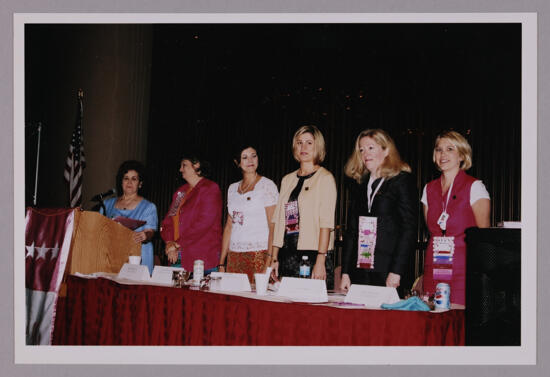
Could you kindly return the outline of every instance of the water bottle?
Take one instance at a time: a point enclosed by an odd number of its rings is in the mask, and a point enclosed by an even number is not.
[[[310,263],[307,255],[303,255],[299,270],[299,277],[302,278],[310,278],[311,270]]]
[[[204,275],[204,261],[200,260],[196,260],[194,261],[193,272],[193,285],[198,286],[200,286],[201,280],[203,279]]]

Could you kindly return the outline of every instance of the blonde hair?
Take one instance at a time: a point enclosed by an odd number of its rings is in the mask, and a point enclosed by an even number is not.
[[[472,149],[466,138],[459,133],[455,131],[443,131],[436,137],[434,145],[433,156],[433,162],[437,165],[435,155],[435,149],[437,148],[438,142],[442,139],[446,139],[450,141],[457,149],[458,154],[463,160],[460,165],[460,169],[464,170],[468,170],[472,165]]]
[[[360,149],[360,140],[365,137],[371,138],[383,149],[389,152],[380,166],[380,177],[391,178],[403,171],[407,172],[411,172],[410,166],[401,159],[394,142],[386,131],[379,129],[368,129],[361,132],[356,139],[354,150],[348,160],[344,168],[345,175],[361,183],[362,178],[366,175],[367,170],[362,159]]]
[[[296,161],[300,162],[299,157],[297,151],[297,147],[298,137],[306,133],[310,133],[314,139],[314,145],[315,149],[314,156],[314,163],[317,164],[321,163],[324,161],[326,154],[324,137],[320,131],[316,126],[312,125],[306,125],[299,128],[295,133],[293,137],[293,155]]]

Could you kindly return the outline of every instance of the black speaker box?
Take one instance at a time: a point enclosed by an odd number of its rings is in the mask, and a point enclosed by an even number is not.
[[[466,230],[466,240],[467,248],[465,332],[466,345],[477,346],[521,346],[521,229],[489,228],[484,229],[471,228]]]

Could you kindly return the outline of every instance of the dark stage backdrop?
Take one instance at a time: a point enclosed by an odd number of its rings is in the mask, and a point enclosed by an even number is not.
[[[417,179],[420,194],[424,184],[438,176],[432,160],[433,142],[437,133],[444,129],[452,128],[465,134],[473,147],[473,167],[468,173],[483,180],[492,198],[492,224],[505,220],[520,221],[521,154],[521,26],[517,24],[317,25],[163,25],[154,27],[151,102],[147,162],[152,180],[150,197],[157,205],[161,219],[170,203],[172,192],[182,183],[178,169],[182,153],[198,152],[214,165],[213,180],[219,183],[225,198],[228,185],[241,177],[232,163],[232,155],[245,140],[251,140],[259,153],[261,173],[279,184],[282,176],[298,167],[292,156],[291,143],[293,132],[303,124],[315,124],[323,131],[327,145],[327,158],[324,164],[335,176],[339,192],[335,222],[345,230],[349,181],[343,176],[343,167],[352,150],[357,133],[366,128],[383,128],[393,136],[404,160],[410,164]],[[409,280],[421,273],[423,243],[427,238],[419,205],[418,251],[414,255]]]

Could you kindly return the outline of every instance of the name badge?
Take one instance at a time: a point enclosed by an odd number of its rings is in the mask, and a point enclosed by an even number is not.
[[[442,212],[437,222],[437,223],[440,227],[442,230],[446,230],[446,225],[447,221],[449,218],[449,214],[444,211],[445,212]]]
[[[433,237],[433,280],[438,281],[449,281],[452,279],[453,271],[452,269],[455,246],[454,241],[454,237]]]
[[[453,256],[455,247],[454,242],[454,237],[449,237],[445,236],[443,237],[433,237],[433,246],[434,256],[437,252],[437,254],[443,254]]]
[[[374,269],[374,262],[377,233],[377,218],[375,217],[360,216],[359,218],[358,231],[358,249],[357,268]]]
[[[299,216],[298,201],[293,201],[285,204],[285,219],[286,231],[287,235],[299,233]]]

